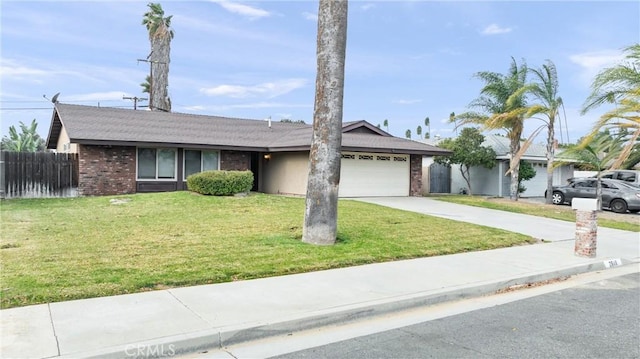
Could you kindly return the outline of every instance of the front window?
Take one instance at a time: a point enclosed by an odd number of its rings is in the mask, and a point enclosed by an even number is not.
[[[145,180],[174,180],[176,177],[176,150],[174,149],[138,148],[138,157],[137,161],[138,167],[138,179]]]
[[[200,172],[204,171],[213,170],[218,170],[219,156],[217,151],[184,150],[184,178],[186,179],[189,175]]]

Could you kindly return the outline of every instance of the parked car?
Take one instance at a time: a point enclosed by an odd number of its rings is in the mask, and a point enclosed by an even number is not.
[[[602,207],[609,208],[614,212],[619,213],[626,213],[628,209],[629,212],[636,213],[640,211],[640,188],[634,186],[622,181],[606,179],[602,181]],[[552,203],[558,205],[566,203],[570,204],[573,198],[596,198],[596,193],[597,179],[593,178],[574,178],[569,180],[569,184],[562,186],[553,186]]]
[[[610,179],[623,181],[626,183],[634,186],[640,188],[640,171],[636,170],[610,170],[601,172],[601,179]],[[574,178],[570,178],[566,181],[571,182],[581,177],[576,177]],[[594,175],[587,178],[597,178],[597,175]]]
[[[601,174],[601,179],[609,179],[620,180],[640,188],[640,171],[630,170],[612,170],[610,171],[606,171]]]

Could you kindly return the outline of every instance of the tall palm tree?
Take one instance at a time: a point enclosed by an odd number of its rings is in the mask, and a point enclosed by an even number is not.
[[[385,127],[387,132],[389,131],[389,123],[387,119],[386,118],[383,122],[383,126]]]
[[[148,3],[149,11],[144,14],[142,24],[145,25],[148,31],[151,48],[151,52],[148,58],[150,69],[150,96],[149,105],[152,110],[171,111],[171,102],[168,93],[168,78],[170,58],[170,43],[174,36],[174,32],[170,27],[172,16],[164,17],[164,11],[159,3]]]
[[[340,176],[343,104],[347,25],[348,0],[320,0],[318,15],[316,92],[315,97],[313,131],[310,153],[309,171],[306,195],[306,204],[302,242],[320,245],[333,245],[337,237],[337,211]]]
[[[549,60],[538,69],[530,69],[535,78],[534,82],[529,85],[529,90],[538,102],[530,107],[526,117],[532,117],[538,115],[543,116],[542,120],[545,122],[548,133],[546,147],[547,169],[547,177],[546,204],[552,204],[553,182],[553,174],[555,155],[555,134],[554,132],[556,119],[559,115],[560,108],[563,104],[563,100],[558,94],[558,88],[559,88],[557,71],[553,62]]]
[[[145,82],[141,83],[140,82],[140,86],[142,87],[142,92],[145,93],[150,93],[151,87],[151,76],[147,75],[145,78]]]
[[[602,70],[595,78],[592,84],[592,92],[585,102],[582,110],[583,114],[606,103],[614,104],[615,108],[601,116],[594,126],[592,132],[584,138],[582,144],[587,145],[602,129],[615,129],[621,133],[630,134],[620,155],[609,167],[613,169],[621,167],[632,153],[633,148],[637,146],[640,135],[640,44],[634,44],[624,49],[625,54],[625,61],[615,66]]]
[[[479,97],[471,102],[469,107],[480,110],[480,112],[470,111],[454,117],[450,120],[458,126],[471,123],[480,124],[487,130],[503,129],[510,141],[510,167],[507,173],[511,173],[510,194],[510,200],[518,200],[518,187],[519,165],[521,153],[521,147],[520,143],[527,111],[526,90],[527,67],[525,61],[519,66],[513,57],[510,67],[506,74],[491,72],[479,72],[474,75],[486,84],[481,90]]]
[[[422,132],[422,128],[419,124],[416,129],[416,134],[417,134],[419,138],[421,138]]]
[[[429,117],[426,117],[424,121],[425,127],[425,131],[426,131],[425,135],[425,139],[429,139],[430,137],[430,131],[431,133],[430,126],[430,121]]]

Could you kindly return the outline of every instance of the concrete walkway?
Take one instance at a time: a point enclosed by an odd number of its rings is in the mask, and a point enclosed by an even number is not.
[[[527,246],[375,264],[286,276],[107,297],[30,306],[0,311],[0,358],[97,357],[118,358],[160,354],[167,355],[221,347],[251,340],[349,321],[413,307],[491,293],[513,285],[550,279],[596,270],[603,270],[612,263],[638,266],[640,259],[640,234],[600,228],[598,239],[598,256],[594,259],[576,257],[573,253],[573,223],[439,202],[426,198],[370,198],[363,201],[523,233],[552,242]]]

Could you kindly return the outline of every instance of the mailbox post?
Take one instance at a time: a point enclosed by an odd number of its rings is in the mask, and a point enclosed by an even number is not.
[[[593,258],[596,257],[597,239],[597,215],[598,205],[596,199],[578,198],[574,198],[572,201],[572,207],[576,212],[575,248],[574,253],[576,256]]]

